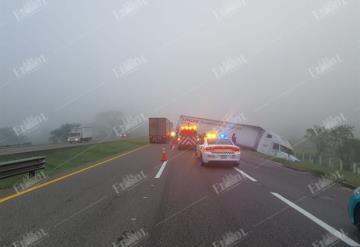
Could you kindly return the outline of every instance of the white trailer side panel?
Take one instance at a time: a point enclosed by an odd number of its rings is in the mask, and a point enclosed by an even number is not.
[[[198,129],[198,133],[201,135],[206,133],[210,131],[213,131],[218,133],[222,133],[226,134],[228,138],[231,138],[232,134],[235,133],[237,140],[237,145],[245,147],[250,148],[257,151],[258,144],[261,137],[264,131],[261,127],[249,125],[234,123],[223,121],[208,119],[194,117],[190,116],[180,116],[179,124],[188,123],[193,123],[197,125]]]
[[[90,127],[82,127],[81,130],[81,138],[91,138],[92,136],[92,128]]]
[[[260,139],[264,133],[263,129],[255,126],[251,126],[245,125],[244,126],[230,129],[228,130],[229,136],[230,138],[233,132],[236,136],[236,144],[240,146],[250,148],[254,150],[257,150]]]

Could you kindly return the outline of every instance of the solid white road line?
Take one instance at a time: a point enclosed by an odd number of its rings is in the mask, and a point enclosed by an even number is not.
[[[160,177],[162,174],[163,170],[164,170],[166,165],[168,161],[164,161],[161,167],[155,177],[156,178],[160,178]]]
[[[272,196],[273,195],[288,205],[302,214],[326,230],[337,238],[341,240],[350,246],[360,246],[360,244],[351,239],[344,234],[345,233],[340,232],[308,212],[303,209],[292,202],[288,200],[279,194],[274,192],[271,192]]]
[[[253,178],[241,170],[235,167],[234,168],[234,169],[245,177],[252,181],[253,182],[257,182],[257,180]]]

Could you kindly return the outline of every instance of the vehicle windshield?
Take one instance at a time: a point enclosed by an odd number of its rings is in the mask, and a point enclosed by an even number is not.
[[[218,145],[216,144],[225,145],[233,145],[232,141],[228,139],[208,139],[207,141],[209,145]]]
[[[281,151],[290,155],[293,155],[293,150],[290,149],[282,145],[280,145],[280,151]]]

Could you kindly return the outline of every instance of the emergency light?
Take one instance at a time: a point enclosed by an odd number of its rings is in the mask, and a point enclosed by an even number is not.
[[[208,139],[216,139],[217,138],[217,134],[215,133],[207,133],[206,136]]]

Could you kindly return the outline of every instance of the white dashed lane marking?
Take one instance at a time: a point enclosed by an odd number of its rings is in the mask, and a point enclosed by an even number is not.
[[[156,175],[155,178],[160,178],[163,172],[163,170],[164,170],[166,165],[168,161],[164,161],[162,165]]]
[[[343,233],[337,230],[324,222],[305,210],[295,204],[282,196],[280,194],[273,192],[271,192],[271,194],[279,199],[286,204],[305,216],[317,224],[321,227],[326,230],[334,236],[350,246],[360,246],[360,244],[348,237]]]
[[[257,182],[257,180],[252,177],[241,170],[235,167],[233,168],[242,175],[247,178],[253,182]]]

